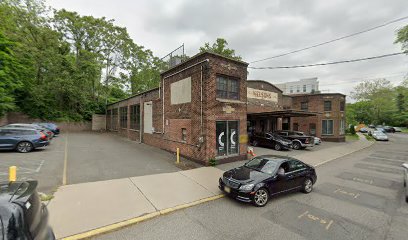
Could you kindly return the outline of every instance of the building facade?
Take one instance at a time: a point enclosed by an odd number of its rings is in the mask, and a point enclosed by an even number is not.
[[[277,87],[282,90],[283,93],[287,95],[299,94],[314,93],[319,91],[319,83],[317,79],[317,77],[313,78],[309,78],[301,79],[298,81],[289,82],[278,84],[276,84]]]
[[[173,152],[179,147],[181,156],[206,165],[213,159],[220,163],[247,159],[247,149],[248,131],[272,131],[282,129],[293,129],[297,122],[300,131],[303,127],[303,118],[318,125],[323,116],[320,108],[312,109],[306,111],[299,109],[297,103],[302,100],[284,94],[281,90],[272,84],[264,81],[247,81],[247,63],[231,59],[213,53],[203,52],[180,64],[162,73],[159,87],[136,95],[107,106],[106,123],[106,128],[130,139]],[[339,131],[333,131],[332,139],[338,138]],[[319,136],[317,126],[315,135]],[[333,112],[330,117],[338,114]]]

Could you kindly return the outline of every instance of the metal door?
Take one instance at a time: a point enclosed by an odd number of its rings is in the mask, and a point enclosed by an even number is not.
[[[152,116],[152,101],[148,102],[144,102],[144,120],[143,124],[144,128],[144,133],[148,133],[151,134],[153,133]]]

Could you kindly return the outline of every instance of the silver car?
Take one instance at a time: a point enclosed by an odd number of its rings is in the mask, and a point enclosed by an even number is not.
[[[374,131],[373,133],[372,131],[372,136],[375,140],[380,141],[387,141],[389,140],[387,135],[381,131]]]
[[[405,195],[405,199],[408,204],[408,163],[405,163],[402,165],[404,169],[404,179]]]

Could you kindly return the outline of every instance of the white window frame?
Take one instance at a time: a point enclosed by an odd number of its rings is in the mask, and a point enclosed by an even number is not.
[[[322,119],[322,135],[329,136],[334,135],[334,120],[332,119]],[[332,122],[332,126],[333,126],[331,130],[332,130],[331,133],[327,133],[329,131],[327,131],[328,129],[327,128],[328,124],[326,124],[326,134],[325,132],[324,134],[323,121],[330,121]]]

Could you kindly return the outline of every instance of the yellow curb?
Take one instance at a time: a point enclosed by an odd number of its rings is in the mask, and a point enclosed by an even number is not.
[[[145,221],[158,216],[163,215],[179,210],[187,208],[203,203],[219,199],[225,196],[222,194],[203,199],[189,203],[180,205],[155,212],[131,219],[120,222],[106,226],[78,234],[63,238],[61,240],[77,240],[89,238],[98,235],[106,233],[120,229],[140,222]]]

